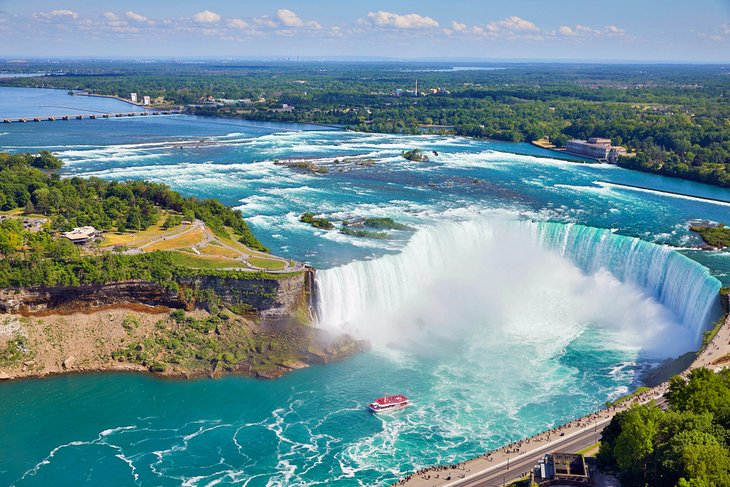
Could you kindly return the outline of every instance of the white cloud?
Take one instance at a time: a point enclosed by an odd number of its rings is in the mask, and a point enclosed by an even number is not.
[[[400,29],[420,29],[435,28],[439,26],[438,22],[432,18],[413,13],[409,14],[401,15],[389,12],[381,11],[368,13],[368,17],[373,24],[379,27],[384,27]]]
[[[131,20],[138,23],[152,23],[148,18],[142,15],[132,11],[127,11],[125,14],[126,17]]]
[[[517,16],[512,16],[499,21],[494,21],[487,24],[487,30],[494,32],[502,32],[531,31],[535,32],[540,30],[534,23]]]
[[[559,33],[564,36],[574,36],[578,34],[571,28],[572,27],[567,26],[561,26],[559,29]]]
[[[443,31],[448,35],[456,33],[462,35],[469,35],[493,39],[524,40],[545,40],[546,36],[537,25],[530,21],[517,16],[512,16],[502,20],[493,21],[486,24],[470,26],[456,21],[451,23],[451,28]],[[576,31],[568,26],[562,26],[560,29],[561,34],[565,36],[576,35]]]
[[[254,21],[260,27],[273,29],[278,27],[278,24],[268,16],[264,16],[264,17],[255,18]]]
[[[452,30],[456,32],[464,32],[468,29],[467,28],[466,24],[455,21],[452,21],[451,26]]]
[[[586,26],[578,24],[577,26],[576,24],[576,32],[587,34],[598,34],[600,33],[596,30]],[[623,32],[623,30],[620,31]]]
[[[193,15],[192,19],[197,23],[205,24],[218,23],[221,19],[220,15],[216,13],[209,10],[204,10]]]
[[[609,25],[604,28],[604,32],[608,35],[621,36],[625,34],[625,30],[618,27],[614,25]]]
[[[289,27],[300,27],[304,25],[304,22],[293,11],[286,9],[279,9],[277,12],[277,17],[282,25]]]
[[[581,37],[594,36],[596,37],[601,36],[601,32],[590,27],[578,24],[573,29],[569,26],[561,26],[558,31],[558,34],[565,37]]]
[[[247,29],[250,25],[248,23],[241,19],[231,19],[227,20],[227,25],[232,28],[243,30]]]
[[[53,11],[42,13],[37,13],[32,15],[36,18],[47,20],[56,19],[76,20],[80,17],[78,13],[70,10],[51,10]]]
[[[303,21],[297,14],[290,10],[286,9],[279,9],[277,12],[277,17],[278,21],[281,26],[290,28],[295,27],[299,28],[303,27],[317,29],[321,28],[321,26],[318,22],[314,21]]]
[[[127,33],[136,33],[140,32],[140,29],[136,27],[130,26],[125,24],[121,24],[119,25],[115,25],[111,27],[112,30],[116,32]]]
[[[720,27],[723,34],[730,35],[730,24],[722,24]]]
[[[120,19],[119,18],[115,13],[111,12],[104,12],[102,15],[102,17],[109,21],[117,21]]]

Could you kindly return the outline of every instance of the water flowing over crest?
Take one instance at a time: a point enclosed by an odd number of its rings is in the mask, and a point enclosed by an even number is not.
[[[568,225],[552,222],[541,222],[532,226],[540,243],[548,248],[555,249],[578,265],[584,272],[593,273],[604,268],[622,282],[635,284],[675,313],[684,327],[693,330],[697,346],[709,322],[719,310],[719,300],[718,293],[722,283],[710,275],[708,269],[669,247],[648,243],[637,238],[617,235],[607,230],[579,225]]]
[[[607,332],[614,345],[658,358],[671,357],[696,348],[709,322],[719,311],[718,291],[721,285],[703,266],[670,248],[615,234],[609,230],[572,224],[479,217],[468,221],[444,223],[421,229],[400,253],[368,261],[359,261],[318,273],[320,326],[340,328],[384,343],[407,342],[428,334],[430,339],[456,332],[482,339],[473,328],[480,324],[482,333],[493,334],[507,330],[512,336],[535,344],[538,350],[565,346],[592,325]]]

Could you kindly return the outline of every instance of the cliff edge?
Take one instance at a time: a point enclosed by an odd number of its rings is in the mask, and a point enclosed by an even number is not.
[[[288,371],[343,358],[365,349],[367,344],[345,335],[335,336],[313,326],[314,269],[284,275],[240,274],[236,276],[200,275],[179,278],[175,286],[163,286],[154,282],[134,280],[94,285],[0,289],[0,379],[40,376],[59,373],[117,370],[147,371],[168,376],[218,376],[227,372],[269,378],[277,377]]]

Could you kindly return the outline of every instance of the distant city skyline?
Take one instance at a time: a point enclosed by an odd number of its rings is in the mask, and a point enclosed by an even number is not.
[[[340,0],[295,0],[268,2],[210,0],[144,1],[27,0],[23,2],[0,0],[0,57],[243,58],[351,58],[530,60],[635,61],[666,62],[730,62],[730,0],[671,0],[640,2],[621,0],[605,3],[570,0],[515,0],[508,2],[469,0],[440,1],[426,0],[347,2]]]

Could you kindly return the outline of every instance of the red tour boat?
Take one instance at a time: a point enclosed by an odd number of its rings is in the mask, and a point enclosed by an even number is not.
[[[369,410],[375,413],[380,413],[397,410],[405,408],[410,404],[408,398],[403,395],[399,394],[396,395],[380,397],[368,405]]]

